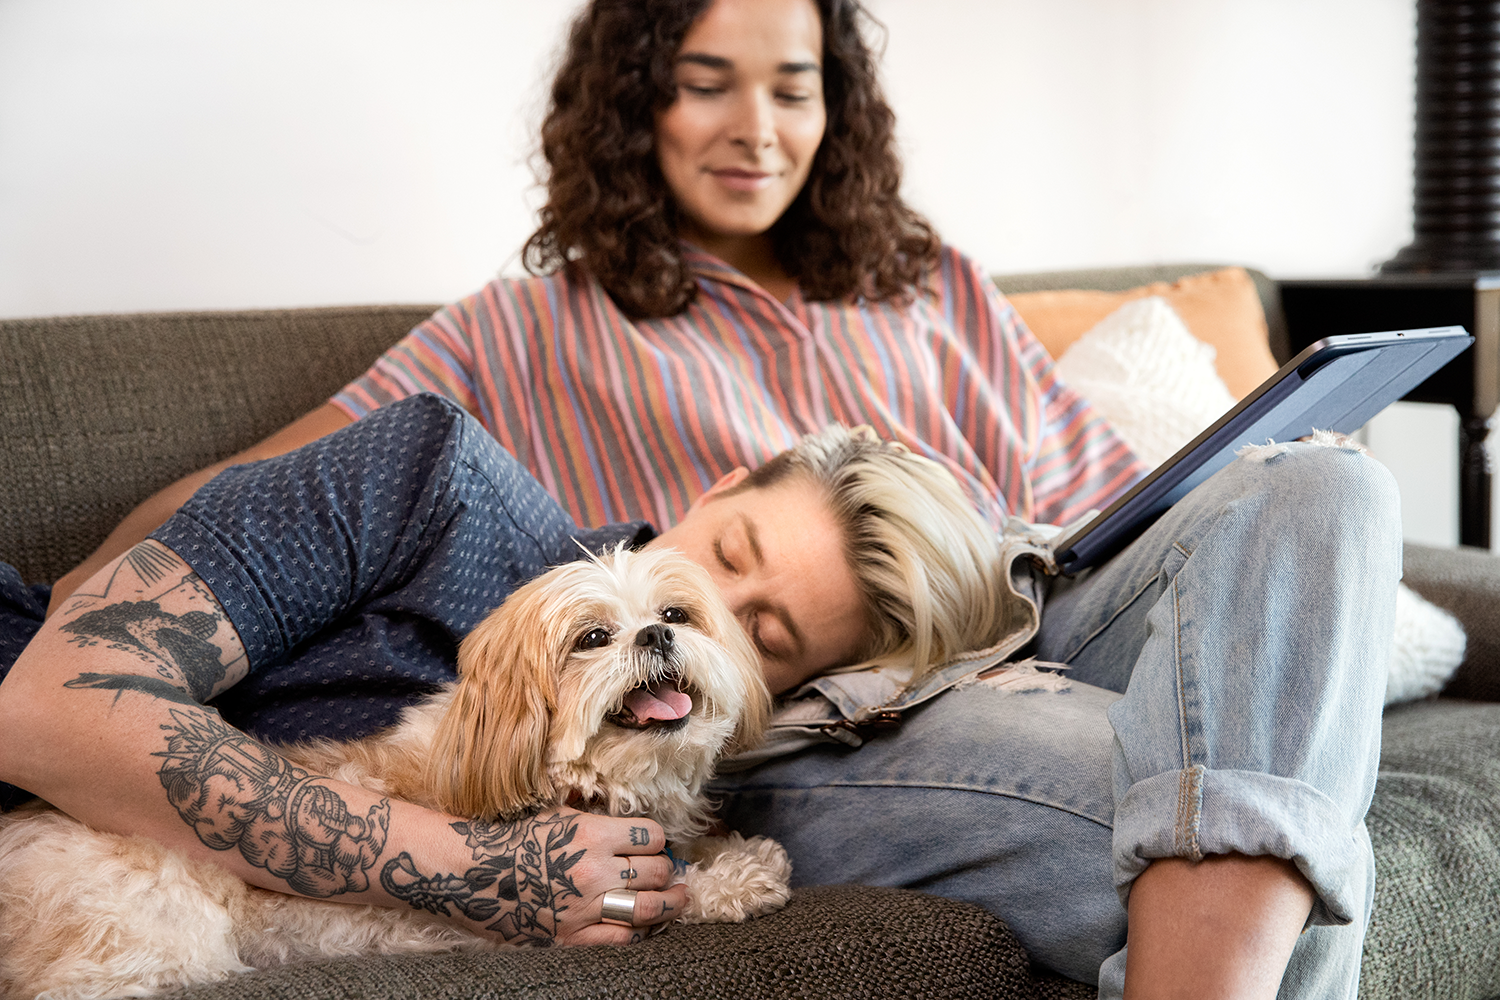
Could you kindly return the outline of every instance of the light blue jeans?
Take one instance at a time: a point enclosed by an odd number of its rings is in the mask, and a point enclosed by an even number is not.
[[[791,852],[795,884],[860,883],[907,887],[980,903],[1006,921],[1034,961],[1076,979],[1099,984],[1101,998],[1123,995],[1128,886],[1152,859],[1235,852],[1291,858],[1316,891],[1316,903],[1283,980],[1282,997],[1354,997],[1373,888],[1373,855],[1364,823],[1377,772],[1381,712],[1401,555],[1398,500],[1392,479],[1378,463],[1354,451],[1295,443],[1268,458],[1239,458],[1183,500],[1131,546],[1102,567],[1050,583],[1034,655],[1068,666],[1069,689],[1018,693],[979,684],[955,689],[910,712],[899,729],[855,749],[820,746],[717,781],[730,828],[777,837]]]

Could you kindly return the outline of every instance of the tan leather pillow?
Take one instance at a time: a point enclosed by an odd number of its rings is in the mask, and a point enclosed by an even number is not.
[[[1124,303],[1153,295],[1165,298],[1195,337],[1215,347],[1217,354],[1215,367],[1235,398],[1242,398],[1278,369],[1269,347],[1267,321],[1253,281],[1245,269],[1237,267],[1188,276],[1171,283],[1158,282],[1120,292],[1089,290],[1063,290],[1020,293],[1006,296],[1054,359],[1060,357],[1072,343]]]

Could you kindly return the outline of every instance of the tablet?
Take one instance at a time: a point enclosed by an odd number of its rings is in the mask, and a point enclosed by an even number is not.
[[[1401,398],[1474,342],[1462,326],[1331,336],[1309,346],[1224,415],[1097,516],[1056,539],[1053,552],[1063,572],[1075,572],[1103,561],[1128,544],[1184,495],[1235,458],[1236,452],[1245,445],[1297,440],[1317,429],[1351,434],[1388,405]]]

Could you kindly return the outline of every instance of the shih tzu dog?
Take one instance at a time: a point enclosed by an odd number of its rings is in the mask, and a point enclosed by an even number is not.
[[[721,752],[758,741],[768,720],[770,701],[753,647],[703,569],[673,551],[617,552],[554,569],[520,589],[466,638],[459,652],[459,680],[405,711],[399,725],[353,744],[320,741],[277,749],[297,767],[474,821],[471,836],[522,822],[542,807],[561,805],[618,816],[647,815],[662,824],[688,890],[687,922],[733,922],[777,910],[787,902],[790,865],[781,846],[764,838],[710,837],[711,807],[702,790]],[[421,902],[418,884],[460,875],[423,876],[409,861],[382,861],[381,885],[414,908],[359,907],[252,888],[220,868],[142,838],[100,833],[39,802],[0,818],[0,996],[136,996],[278,964],[327,957],[493,947],[493,942],[428,913],[444,908]]]

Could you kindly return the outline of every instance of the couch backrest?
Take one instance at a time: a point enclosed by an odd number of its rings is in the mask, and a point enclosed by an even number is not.
[[[430,305],[258,311],[113,315],[0,321],[0,559],[15,564],[27,581],[51,581],[82,560],[137,503],[173,480],[253,444],[318,405],[434,310]]]
[[[128,314],[0,321],[0,559],[15,564],[28,581],[51,581],[85,558],[136,504],[172,481],[253,444],[321,403],[434,310],[430,305],[248,311]],[[1008,292],[1066,287],[1117,290],[1213,269],[1216,265],[1164,265],[1006,276],[998,281]],[[1274,283],[1252,271],[1268,311],[1275,350],[1280,311]]]

